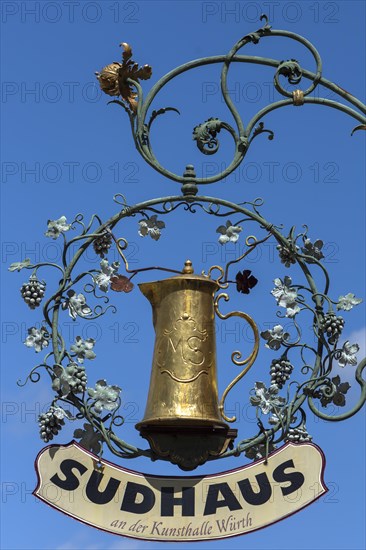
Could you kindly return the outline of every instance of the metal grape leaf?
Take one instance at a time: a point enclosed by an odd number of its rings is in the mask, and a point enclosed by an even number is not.
[[[236,276],[236,279],[237,291],[245,294],[249,294],[251,289],[255,287],[258,283],[258,279],[252,275],[250,270],[243,270],[243,272],[238,272]]]
[[[97,454],[101,449],[101,443],[99,442],[103,440],[102,436],[99,432],[94,432],[92,425],[85,422],[83,431],[81,428],[74,430],[74,438],[80,439],[79,444],[86,449]]]
[[[18,272],[22,269],[27,267],[30,266],[31,263],[29,258],[26,258],[24,261],[12,263],[8,269],[8,270],[12,272],[14,271],[18,271]]]
[[[110,286],[111,290],[118,292],[124,292],[126,293],[131,292],[134,287],[133,283],[126,276],[120,275],[116,275],[111,278],[111,284]]]

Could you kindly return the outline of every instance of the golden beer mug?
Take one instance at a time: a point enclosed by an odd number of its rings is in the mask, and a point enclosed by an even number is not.
[[[144,417],[136,426],[141,436],[147,439],[153,452],[159,456],[166,458],[184,470],[191,470],[204,463],[210,456],[218,456],[226,451],[237,435],[237,430],[231,429],[225,421],[234,421],[226,416],[223,411],[224,399],[232,387],[249,369],[254,362],[258,352],[258,330],[253,320],[244,312],[233,312],[223,316],[218,310],[218,302],[221,297],[228,299],[227,294],[220,294],[215,301],[214,296],[221,286],[217,282],[206,276],[195,275],[190,261],[188,259],[181,275],[158,281],[139,284],[140,290],[151,303],[153,311],[153,323],[156,335],[148,398]],[[247,366],[226,389],[219,405],[217,379],[215,324],[215,310],[220,318],[225,319],[232,315],[238,315],[249,322],[253,330],[255,338],[254,349],[248,358],[240,361],[241,352],[233,352],[232,357],[234,364]]]

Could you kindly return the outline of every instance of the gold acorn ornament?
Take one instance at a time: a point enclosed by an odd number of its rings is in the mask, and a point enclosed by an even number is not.
[[[139,68],[138,64],[132,60],[132,49],[126,42],[121,44],[124,50],[122,57],[123,63],[115,62],[104,67],[101,72],[95,72],[102,91],[108,95],[115,96],[121,96],[134,115],[137,109],[137,103],[136,99],[138,95],[134,90],[133,85],[126,81],[129,79],[139,82],[139,80],[146,80],[150,78],[152,74],[152,69],[149,65],[145,65]]]

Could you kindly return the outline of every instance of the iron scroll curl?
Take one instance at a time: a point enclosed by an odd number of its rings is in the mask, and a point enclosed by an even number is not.
[[[129,117],[132,134],[137,151],[150,166],[168,179],[184,185],[188,183],[189,174],[181,175],[173,172],[162,165],[157,159],[152,146],[151,133],[152,124],[158,117],[170,112],[181,113],[177,107],[164,107],[152,111],[148,120],[148,114],[153,103],[162,89],[175,78],[191,70],[213,64],[222,64],[221,77],[221,89],[222,97],[234,121],[234,125],[215,117],[198,124],[193,130],[193,137],[199,150],[206,155],[214,155],[218,150],[220,145],[218,135],[222,130],[228,132],[234,142],[234,157],[221,172],[205,178],[193,176],[194,185],[207,185],[224,179],[237,169],[245,157],[253,140],[260,134],[266,133],[270,141],[274,136],[274,132],[266,128],[262,119],[271,112],[283,107],[293,106],[320,105],[339,110],[352,117],[360,123],[352,132],[366,128],[366,106],[350,93],[322,76],[322,61],[319,53],[313,44],[303,37],[290,31],[272,29],[265,14],[259,19],[264,20],[264,25],[257,30],[246,35],[237,42],[227,54],[198,59],[184,64],[167,73],[153,86],[145,98],[138,78],[139,72],[126,71],[123,63],[113,81],[108,72],[110,65],[97,74],[104,92],[121,98],[110,101],[123,107]],[[275,71],[273,79],[275,89],[283,98],[268,105],[252,116],[246,125],[242,119],[230,95],[227,83],[228,75],[232,63],[246,63],[273,67]],[[315,72],[303,68],[296,59],[278,60],[265,57],[242,55],[238,53],[249,43],[256,44],[263,40],[278,37],[286,38],[299,43],[310,52],[316,65]],[[315,97],[310,95],[320,84],[359,110],[359,112],[343,103],[322,97]],[[122,43],[124,49],[123,57],[132,54],[130,46]],[[295,89],[287,90],[281,83],[281,78],[287,79],[287,83]],[[304,78],[310,81],[310,85],[303,89],[299,88]],[[104,85],[108,75],[109,88]],[[131,97],[134,105],[131,109]],[[142,78],[149,78],[150,73]],[[126,96],[126,88],[130,92]]]

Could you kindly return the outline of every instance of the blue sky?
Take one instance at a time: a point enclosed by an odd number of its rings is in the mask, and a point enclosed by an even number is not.
[[[49,508],[30,495],[37,482],[33,463],[43,444],[38,436],[37,415],[47,409],[53,396],[46,379],[19,389],[15,381],[24,380],[39,358],[23,345],[27,328],[41,321],[41,311],[28,311],[18,291],[29,273],[8,273],[8,264],[29,257],[34,261],[58,261],[61,244],[44,237],[48,220],[64,215],[70,220],[80,211],[88,218],[96,211],[104,221],[119,211],[112,195],[123,192],[129,204],[178,192],[180,186],[165,179],[144,163],[135,150],[126,114],[100,93],[93,72],[120,58],[119,42],[131,43],[136,62],[153,66],[152,80],[143,83],[145,94],[164,73],[191,59],[227,53],[239,38],[261,26],[258,15],[267,11],[273,28],[290,30],[305,36],[316,46],[323,60],[323,74],[362,100],[365,96],[365,4],[361,2],[108,2],[1,2],[2,15],[2,303],[2,548],[7,549],[111,549],[156,547],[160,545],[124,539],[89,528]],[[205,188],[204,192],[238,202],[263,197],[263,217],[286,228],[308,224],[311,238],[324,240],[325,265],[332,278],[331,297],[352,292],[365,299],[365,194],[364,133],[349,134],[357,122],[341,112],[316,105],[299,108],[287,107],[267,116],[264,124],[276,133],[273,141],[258,135],[238,172],[225,181]],[[326,455],[325,481],[330,490],[326,496],[298,514],[267,529],[230,540],[230,547],[254,549],[360,549],[365,547],[365,415],[363,411],[346,422],[329,424],[308,415],[307,428]],[[74,322],[64,314],[60,327],[68,343],[78,334],[96,339],[97,359],[87,368],[92,383],[102,377],[123,388],[122,412],[126,419],[123,438],[137,445],[141,444],[133,425],[142,417],[147,394],[154,336],[149,305],[136,288],[131,294],[113,297],[119,312],[98,322]],[[169,113],[156,122],[153,137],[154,151],[163,165],[179,174],[191,162],[199,175],[207,175],[231,161],[231,141],[223,135],[219,154],[205,158],[190,137],[193,127],[213,116],[232,122],[218,91],[220,68],[212,65],[184,75],[165,88],[152,107],[176,106],[182,116]],[[239,247],[221,247],[217,241],[217,220],[179,211],[164,218],[167,227],[158,243],[138,236],[137,217],[119,225],[119,235],[129,239],[131,266],[141,267],[155,263],[178,269],[191,257],[197,272],[231,259]],[[251,269],[261,283],[248,298],[231,291],[233,309],[248,310],[262,329],[277,323],[276,308],[270,292],[275,277],[299,274],[295,269],[288,271],[278,260],[272,242],[241,267]],[[279,95],[271,89],[274,69],[241,64],[230,72],[229,86],[244,122]],[[243,439],[255,433],[256,426],[248,394],[256,379],[268,382],[268,366],[274,354],[262,347],[256,366],[228,398],[228,407],[238,413],[238,430]],[[246,53],[280,59],[297,58],[306,69],[314,70],[313,60],[302,47],[287,40],[271,38],[249,46]],[[231,351],[239,346],[237,325],[219,326],[217,335],[220,389],[234,376],[229,360]],[[365,356],[365,312],[363,303],[345,316],[344,338],[360,344],[359,360]],[[139,460],[120,464],[143,472],[180,474],[174,466]],[[194,473],[203,474],[240,466],[246,460],[242,457],[201,467]],[[55,442],[64,443],[71,441],[76,422],[62,431]],[[46,270],[40,273],[52,291],[58,279]],[[227,541],[195,544],[203,548],[227,548]],[[327,90],[321,89],[319,96],[337,99]],[[343,375],[351,381],[353,367],[348,366]],[[92,267],[99,267],[92,253],[87,260]],[[357,400],[357,389],[354,384],[349,399]],[[150,273],[136,282],[158,278]]]

